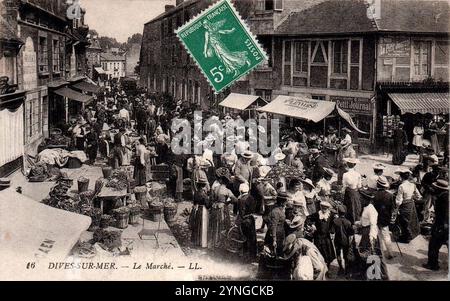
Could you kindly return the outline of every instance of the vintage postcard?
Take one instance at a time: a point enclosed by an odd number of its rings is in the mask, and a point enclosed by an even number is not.
[[[0,0],[0,280],[202,281],[209,280],[419,281],[448,280],[449,140],[449,44],[450,4],[446,0]],[[270,287],[257,285],[248,294],[274,294]],[[243,286],[236,285],[223,294],[243,293]],[[176,295],[196,294],[184,285]],[[199,281],[197,294],[206,297]]]

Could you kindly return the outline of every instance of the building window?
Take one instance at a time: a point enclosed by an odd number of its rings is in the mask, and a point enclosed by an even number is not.
[[[27,142],[31,141],[31,139],[35,137],[41,133],[42,124],[40,100],[38,96],[36,94],[35,98],[28,101],[26,119],[26,123],[28,127],[27,132]]]
[[[332,44],[332,55],[333,53],[332,69],[334,74],[347,74],[348,70],[348,41],[346,40],[340,40],[338,41],[333,41]]]
[[[317,100],[325,101],[326,100],[326,96],[324,95],[311,95],[311,98]]]
[[[430,75],[430,64],[431,42],[429,41],[414,41],[413,45],[414,49],[414,54],[413,58],[414,64],[414,74],[417,76],[422,76],[426,77]]]
[[[296,72],[303,73],[307,73],[308,69],[308,43],[306,42],[295,42],[294,47],[295,51],[294,60],[294,71]]]
[[[60,70],[60,49],[59,40],[53,40],[53,58],[52,56],[53,64],[53,72],[59,72]]]
[[[260,97],[268,102],[270,102],[272,99],[272,90],[259,89],[255,89],[255,95],[260,96]]]
[[[39,72],[42,73],[47,73],[48,71],[49,58],[48,57],[48,52],[47,37],[41,36],[39,36],[38,55]]]
[[[257,0],[256,9],[258,11],[265,11],[282,10],[283,8],[283,0]]]

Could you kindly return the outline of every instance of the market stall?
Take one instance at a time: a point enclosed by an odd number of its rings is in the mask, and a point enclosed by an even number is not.
[[[251,118],[256,116],[256,110],[262,106],[267,105],[267,101],[260,97],[261,96],[243,94],[235,93],[230,93],[219,105],[235,113],[243,112],[247,113],[244,115]]]

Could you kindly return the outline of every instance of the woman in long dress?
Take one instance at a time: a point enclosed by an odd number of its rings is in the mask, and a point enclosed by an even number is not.
[[[191,231],[191,241],[194,246],[199,246],[205,249],[208,245],[208,238],[207,234],[208,230],[209,216],[210,200],[209,189],[206,181],[198,182],[198,187],[199,189],[195,192],[194,197],[193,207],[191,212],[189,224]]]
[[[237,202],[237,199],[230,189],[226,188],[231,179],[228,170],[224,168],[219,168],[216,172],[218,179],[216,185],[213,185],[211,193],[212,201],[209,218],[208,239],[208,248],[214,249],[220,246],[220,232],[227,230],[231,227],[230,212],[229,204]]]
[[[392,163],[395,165],[399,165],[403,164],[406,158],[406,153],[405,146],[408,144],[407,135],[404,129],[403,130],[404,123],[400,121],[398,125],[398,128],[394,131],[393,140],[394,140],[393,145],[393,154]]]
[[[421,123],[419,121],[413,129],[413,138],[412,143],[415,148],[416,151],[419,156],[419,162],[422,162],[423,150],[423,141],[424,129]]]
[[[234,74],[235,77],[239,75],[239,70],[246,65],[250,66],[251,63],[248,57],[247,51],[233,51],[229,50],[227,46],[223,43],[222,39],[225,39],[221,36],[230,34],[234,32],[235,28],[227,30],[221,29],[219,28],[224,24],[226,20],[219,21],[215,23],[206,20],[202,22],[205,30],[205,39],[204,50],[203,54],[205,58],[210,58],[214,56],[220,61],[222,62],[225,68],[225,72],[228,74]]]
[[[334,217],[331,211],[331,203],[323,201],[319,204],[321,209],[317,212],[309,216],[306,223],[313,225],[313,242],[317,247],[324,258],[328,267],[336,257],[335,250],[331,238],[331,234],[333,222]]]

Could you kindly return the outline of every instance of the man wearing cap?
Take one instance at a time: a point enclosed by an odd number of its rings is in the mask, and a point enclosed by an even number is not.
[[[277,202],[275,206],[269,214],[268,219],[268,230],[265,237],[264,243],[272,250],[275,255],[281,256],[283,251],[283,245],[285,237],[285,233],[284,226],[286,218],[285,215],[285,205],[288,199],[288,195],[282,192],[277,195]]]
[[[354,158],[346,158],[345,161],[349,170],[343,175],[342,186],[342,191],[344,194],[344,204],[347,209],[347,216],[349,220],[353,223],[359,221],[362,209],[360,200],[360,196],[359,189],[362,188],[362,179],[361,174],[354,169],[358,161]]]
[[[376,190],[377,188],[377,182],[379,178],[382,178],[387,181],[386,177],[384,176],[383,175],[384,169],[387,167],[383,164],[381,163],[377,163],[373,165],[373,168],[374,174],[370,176],[367,180],[367,187],[370,189]]]
[[[435,201],[435,219],[434,223],[432,227],[431,236],[429,243],[428,256],[428,262],[422,266],[431,270],[439,270],[439,263],[438,261],[439,251],[443,244],[447,244],[448,248],[449,228],[449,182],[442,179],[438,179],[433,185],[438,195]]]
[[[404,168],[396,172],[400,175],[401,184],[398,189],[398,192],[395,200],[396,208],[393,218],[391,219],[391,223],[395,223],[395,216],[398,211],[398,220],[401,231],[401,237],[399,238],[399,242],[408,243],[419,234],[419,223],[415,206],[415,201],[421,199],[422,197],[415,184],[410,181],[411,172],[408,168]]]
[[[398,127],[395,131],[394,129],[393,138],[393,154],[392,163],[395,165],[399,165],[403,164],[406,158],[406,152],[405,148],[408,144],[407,134],[403,128],[405,123],[401,121],[398,123]]]
[[[386,190],[389,189],[389,184],[385,177],[380,177],[377,181],[377,190],[374,196],[373,204],[378,214],[377,224],[379,229],[378,238],[382,248],[386,250],[386,259],[392,259],[393,255],[391,245],[391,238],[389,228],[390,222],[395,205],[394,197],[391,193]]]

